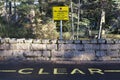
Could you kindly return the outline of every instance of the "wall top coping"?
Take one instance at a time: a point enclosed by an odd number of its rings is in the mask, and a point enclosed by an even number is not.
[[[44,39],[27,39],[23,38],[19,39],[15,38],[1,38],[0,40],[0,44],[5,43],[15,44],[16,43],[27,43],[40,44],[120,44],[120,39],[110,39],[112,40],[108,39],[99,39],[85,40],[58,40]]]

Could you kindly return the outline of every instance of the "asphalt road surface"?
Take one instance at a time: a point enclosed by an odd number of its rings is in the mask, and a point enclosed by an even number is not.
[[[70,63],[62,64],[64,63],[59,63],[43,62],[42,63],[36,62],[22,62],[8,63],[0,62],[0,80],[120,80],[120,63],[89,63],[77,63],[79,64],[72,63],[68,64]]]

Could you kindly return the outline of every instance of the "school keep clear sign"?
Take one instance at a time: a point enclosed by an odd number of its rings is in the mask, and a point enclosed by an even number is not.
[[[69,7],[67,6],[57,6],[53,7],[53,20],[69,20]]]

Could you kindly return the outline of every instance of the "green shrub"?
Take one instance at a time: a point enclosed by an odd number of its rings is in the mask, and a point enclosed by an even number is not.
[[[58,33],[56,29],[56,24],[52,22],[48,22],[50,23],[42,24],[38,23],[36,27],[35,28],[34,33],[36,37],[36,38],[45,39],[57,39],[58,37]]]
[[[16,27],[12,26],[8,25],[10,26],[1,24],[0,27],[0,36],[3,37],[17,38],[34,38],[34,34],[33,36],[32,31],[30,28],[20,27]]]
[[[70,32],[67,32],[63,33],[63,39],[70,40],[71,36]]]

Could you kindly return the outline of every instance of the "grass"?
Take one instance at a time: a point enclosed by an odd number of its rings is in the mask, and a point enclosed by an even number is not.
[[[120,39],[120,34],[106,34],[106,38],[115,39]]]
[[[102,38],[107,39],[120,39],[120,34],[106,34],[102,36]],[[63,38],[69,40],[71,39],[71,35],[70,32],[66,32],[64,33],[63,34]],[[90,38],[86,37],[80,37],[79,40],[90,40]],[[80,35],[84,35],[82,34],[84,33],[80,34]]]

